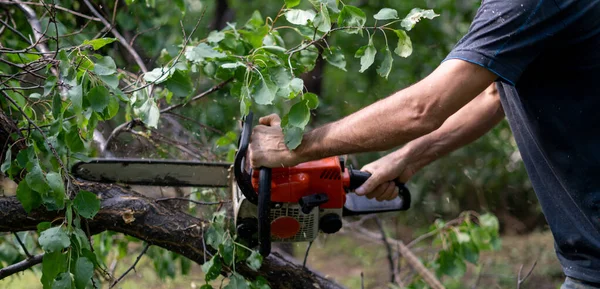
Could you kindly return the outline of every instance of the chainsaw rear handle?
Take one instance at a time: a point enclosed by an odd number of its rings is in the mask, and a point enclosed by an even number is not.
[[[353,191],[359,187],[367,181],[371,176],[371,174],[367,172],[354,169],[349,169],[348,172],[350,181],[348,189],[349,191]],[[403,199],[402,207],[398,210],[407,210],[410,208],[411,200],[411,195],[408,189],[405,184],[395,179],[394,182],[397,187],[398,187],[399,191],[399,196]]]

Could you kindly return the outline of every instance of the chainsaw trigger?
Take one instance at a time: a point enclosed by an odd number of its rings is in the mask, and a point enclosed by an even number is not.
[[[312,210],[312,209],[328,202],[329,200],[328,194],[320,193],[318,194],[314,194],[302,197],[298,202],[301,207],[304,214],[309,214]]]

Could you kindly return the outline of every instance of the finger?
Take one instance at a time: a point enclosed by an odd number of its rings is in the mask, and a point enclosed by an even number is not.
[[[270,114],[270,115],[263,117],[260,118],[259,121],[260,124],[268,126],[280,126],[281,122],[281,121],[280,117],[276,114]]]
[[[366,197],[369,199],[377,198],[378,197],[382,194],[384,193],[387,188],[387,183],[383,183],[375,188],[374,190],[369,193],[366,194]]]
[[[354,190],[357,195],[365,195],[372,192],[378,185],[379,187],[378,179],[372,175],[372,176],[365,181],[361,186]]]
[[[382,201],[386,199],[389,195],[393,194],[394,187],[395,187],[393,183],[392,182],[388,182],[385,184],[385,188],[376,198],[377,201]]]
[[[384,201],[389,201],[394,199],[398,196],[399,190],[399,188],[398,187],[394,185],[393,190],[392,190],[387,194],[381,198]]]

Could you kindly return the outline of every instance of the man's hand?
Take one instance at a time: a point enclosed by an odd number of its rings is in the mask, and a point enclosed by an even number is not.
[[[394,181],[396,179],[404,184],[417,171],[409,165],[410,159],[406,157],[405,152],[401,149],[364,166],[361,170],[371,173],[372,175],[363,185],[355,190],[355,193],[359,195],[366,195],[366,197],[370,199],[374,198],[379,201],[392,200],[398,196],[399,190]]]
[[[285,143],[284,137],[281,126],[281,118],[276,114],[272,114],[259,119],[259,125],[255,126],[252,133],[248,151],[251,166],[254,168],[265,167],[273,168],[274,167],[287,167],[297,165],[300,161],[296,153],[289,150]]]

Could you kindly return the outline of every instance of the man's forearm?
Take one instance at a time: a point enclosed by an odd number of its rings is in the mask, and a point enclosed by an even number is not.
[[[440,128],[407,144],[397,152],[399,158],[405,157],[413,161],[409,166],[411,170],[417,170],[449,153],[478,139],[498,124],[504,117],[504,112],[501,105],[496,85],[492,85],[460,110],[446,120]]]
[[[361,152],[386,150],[405,143],[429,133],[440,127],[446,119],[470,101],[494,81],[496,76],[484,68],[458,60],[449,60],[441,65],[430,75],[418,83],[359,111],[341,120],[306,133],[300,146],[296,151],[301,162],[330,156]]]

